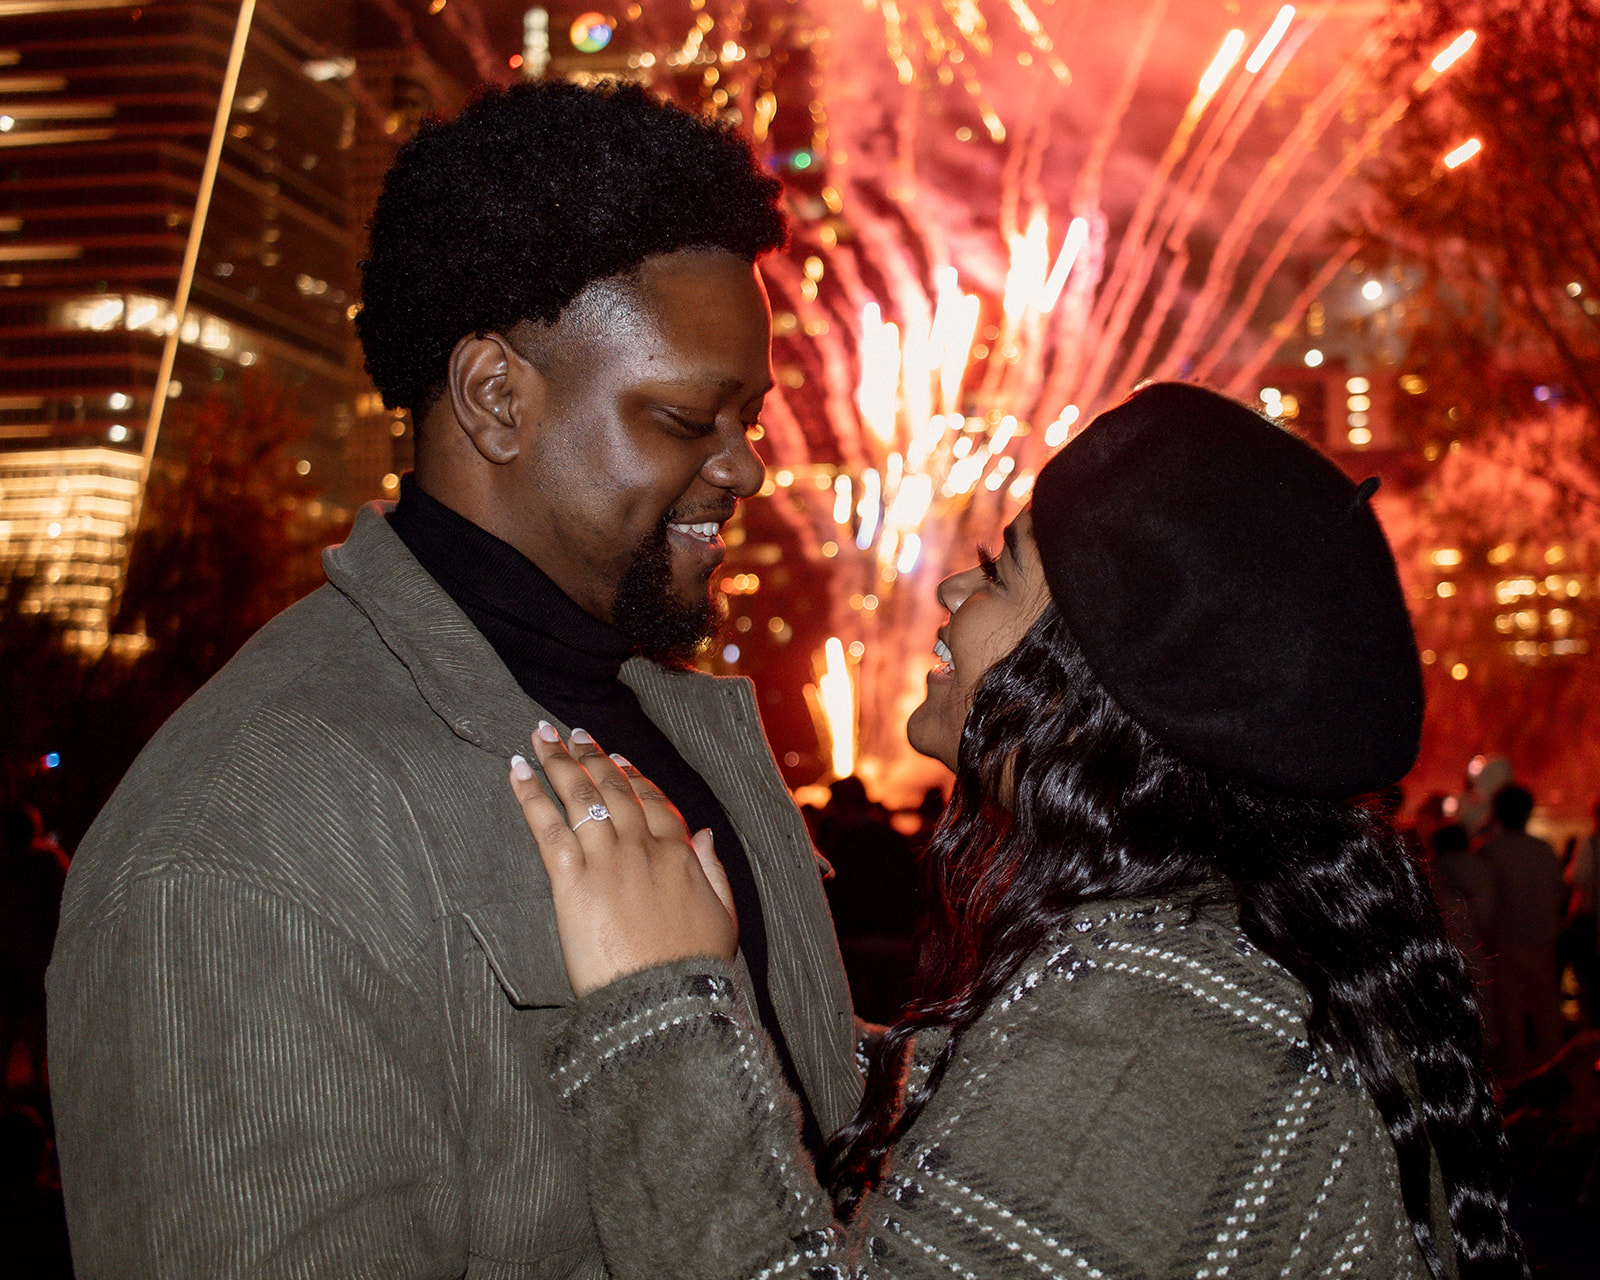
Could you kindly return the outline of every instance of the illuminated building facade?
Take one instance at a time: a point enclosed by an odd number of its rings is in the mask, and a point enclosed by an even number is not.
[[[343,80],[351,65],[331,57],[325,39],[348,34],[350,5],[264,4],[255,7],[213,180],[206,161],[241,6],[228,3],[0,3],[0,570],[34,575],[34,604],[62,615],[79,643],[104,642],[130,523],[136,519],[147,446],[160,469],[159,430],[180,431],[185,409],[207,395],[236,396],[245,370],[286,387],[311,428],[294,446],[324,505],[339,508],[378,494],[395,468],[392,421],[371,398],[350,333],[360,226],[352,205],[352,162],[358,135],[357,107]],[[175,350],[167,353],[192,226],[203,192],[210,200]]]

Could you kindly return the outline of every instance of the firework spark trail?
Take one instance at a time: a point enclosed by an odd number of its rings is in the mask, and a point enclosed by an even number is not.
[[[1169,0],[1155,0],[1148,12],[1124,63],[1122,75],[1114,95],[1106,105],[1099,128],[1092,139],[1087,157],[1077,180],[1072,202],[1073,210],[1084,211],[1100,207],[1101,186],[1107,162],[1141,81],[1157,33],[1161,30],[1169,5]]]
[[[1351,85],[1385,37],[1374,30],[1355,57],[1345,62],[1320,93],[1303,111],[1299,121],[1261,169],[1225,227],[1208,268],[1204,283],[1191,301],[1190,307],[1171,349],[1169,361],[1181,358],[1181,353],[1199,350],[1201,336],[1221,312],[1243,256],[1266,213],[1280,200],[1290,181],[1297,175],[1351,91]]]
[[[1043,384],[1048,351],[1044,320],[1035,307],[1025,306],[1014,309],[1006,308],[998,344],[1001,359],[991,360],[976,404],[984,412],[996,411],[1029,414]],[[1001,234],[1012,243],[1015,259],[1017,238],[1032,234],[1037,223],[1041,237],[1045,231],[1048,203],[1040,178],[1050,135],[1045,114],[1041,113],[1028,116],[1028,126],[1017,149],[1019,163],[1005,172],[1010,181],[1002,188]],[[1043,287],[1046,266],[1025,282],[1028,295],[1035,295]],[[1028,229],[1024,231],[1018,211],[1025,202],[1032,210]]]
[[[1198,181],[1186,178],[1180,185],[1192,194],[1187,204],[1187,217],[1170,231],[1169,244],[1174,248],[1187,238],[1198,213],[1212,195],[1226,163],[1233,159],[1246,132],[1292,60],[1320,24],[1320,17],[1298,24],[1292,38],[1281,43],[1267,67],[1236,80],[1235,94],[1245,99],[1242,110],[1228,112],[1218,119],[1214,144],[1204,148],[1195,158],[1197,164],[1203,160],[1205,167]]]
[[[1072,353],[1086,350],[1106,337],[1090,333],[1088,326],[1095,290],[1104,273],[1109,230],[1108,218],[1098,205],[1085,211],[1089,230],[1079,258],[1056,309],[1046,346],[1046,353],[1055,360],[1033,405],[1033,419],[1037,422],[1053,422],[1067,409],[1069,388],[1065,374],[1074,364]],[[1018,458],[1029,470],[1036,469],[1043,461],[1042,433],[1036,433],[1024,440],[1023,457]]]
[[[1180,255],[1164,267],[1168,277],[1185,273],[1191,257],[1184,247],[1201,213],[1211,207],[1211,199],[1229,161],[1290,61],[1321,21],[1317,19],[1299,24],[1291,40],[1281,43],[1269,66],[1258,72],[1236,77],[1228,95],[1172,187],[1160,218],[1147,239],[1137,287],[1143,293],[1161,249]],[[1157,302],[1146,314],[1140,336],[1110,385],[1114,393],[1133,386],[1147,370],[1147,363],[1177,298],[1182,281],[1163,284]],[[1102,388],[1086,386],[1079,389],[1085,404],[1096,405]],[[1180,361],[1188,354],[1174,343],[1172,350]]]
[[[1149,272],[1144,266],[1160,248],[1159,242],[1151,243],[1150,231],[1156,213],[1168,193],[1172,173],[1183,156],[1212,95],[1202,88],[1196,92],[1168,143],[1136,207],[1113,262],[1111,274],[1095,304],[1088,323],[1089,332],[1119,337],[1126,331],[1134,311],[1142,297]],[[1082,377],[1078,379],[1077,396],[1080,401],[1092,401],[1093,397],[1085,393],[1099,388],[1117,351],[1117,341],[1098,342]]]
[[[1239,305],[1234,309],[1217,342],[1211,345],[1197,370],[1197,377],[1209,374],[1225,351],[1237,340],[1276,271],[1320,209],[1374,149],[1381,138],[1402,116],[1410,99],[1408,94],[1395,97],[1382,113],[1372,120],[1359,142],[1347,151],[1340,165],[1329,173],[1297,215],[1286,227],[1259,266]]]
[[[1031,307],[1023,318],[1024,331],[1016,340],[1019,349],[1030,357],[1017,361],[1014,367],[1014,386],[1001,408],[1022,417],[1033,417],[1032,409],[1038,402],[1045,378],[1051,316]],[[1084,254],[1080,248],[1079,264]]]
[[[1058,81],[1064,84],[1071,83],[1070,70],[1055,52],[1055,45],[1041,22],[1024,0],[1007,0],[1020,28],[1028,38],[1035,51],[1043,54],[1048,68]]]
[[[1352,149],[1341,166],[1329,174],[1300,212],[1286,227],[1259,266],[1239,304],[1235,307],[1217,338],[1196,366],[1194,376],[1199,379],[1209,376],[1243,331],[1276,271],[1319,210],[1366,155],[1369,146],[1398,119],[1405,107],[1402,101],[1374,122],[1362,144]]]
[[[836,250],[830,257],[829,271],[839,289],[842,303],[831,313],[805,298],[800,274],[788,259],[780,257],[763,266],[764,272],[776,272],[785,286],[785,302],[803,322],[823,321],[827,330],[788,343],[788,351],[821,367],[818,376],[806,378],[806,395],[815,401],[820,387],[821,419],[832,428],[831,443],[843,466],[857,471],[879,463],[876,453],[866,448],[850,392],[854,354],[849,340],[860,311],[873,297],[859,275],[855,254]],[[786,462],[790,457],[774,449],[773,456]],[[850,430],[839,430],[840,424],[849,424]],[[782,391],[774,398],[785,399]]]
[[[1131,386],[1144,366],[1177,297],[1190,261],[1186,240],[1232,151],[1222,144],[1230,138],[1234,143],[1252,118],[1264,95],[1251,92],[1256,78],[1236,78],[1231,91],[1173,182],[1167,183],[1159,214],[1135,249],[1134,265],[1123,285],[1122,303],[1128,309],[1147,296],[1151,280],[1160,268],[1165,274],[1155,304],[1147,311],[1139,337],[1110,384],[1115,391]],[[1094,412],[1100,401],[1103,383],[1087,379],[1077,390],[1080,402]],[[1109,371],[1109,360],[1101,368]]]
[[[1110,230],[1100,204],[1106,164],[1141,81],[1157,33],[1161,30],[1170,0],[1156,0],[1147,13],[1123,66],[1122,75],[1093,136],[1085,162],[1077,178],[1071,203],[1072,212],[1090,218],[1091,230],[1082,265],[1074,274],[1079,283],[1076,290],[1069,289],[1059,308],[1054,339],[1046,354],[1054,359],[1034,407],[1036,418],[1053,419],[1064,409],[1080,380],[1085,360],[1092,357],[1107,335],[1092,326],[1093,300],[1104,273],[1104,252]]]
[[[454,5],[446,4],[438,14],[468,52],[479,78],[487,83],[503,80],[506,72],[506,64],[491,46],[481,13],[476,6]]]
[[[1137,379],[1137,371],[1145,368],[1159,336],[1163,322],[1170,313],[1182,286],[1190,259],[1189,250],[1185,247],[1177,250],[1172,256],[1161,284],[1138,338],[1131,349],[1116,380],[1111,383],[1111,398],[1119,398],[1119,393],[1132,388]],[[1092,390],[1086,387],[1082,392],[1082,399],[1092,417],[1100,402],[1098,387]]]
[[[1359,249],[1359,241],[1351,237],[1332,254],[1285,311],[1281,319],[1240,367],[1225,389],[1227,393],[1238,398],[1248,398],[1254,395],[1253,385],[1262,370],[1282,344],[1285,332],[1297,326],[1311,305],[1332,282]],[[1201,380],[1207,375],[1196,375]]]

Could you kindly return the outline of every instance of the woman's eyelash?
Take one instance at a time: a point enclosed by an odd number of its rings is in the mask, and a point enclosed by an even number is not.
[[[977,548],[977,555],[980,568],[987,579],[992,582],[998,580],[997,560],[987,548],[980,544]]]

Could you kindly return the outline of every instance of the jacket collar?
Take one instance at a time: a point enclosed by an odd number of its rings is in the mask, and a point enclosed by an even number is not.
[[[552,718],[526,696],[482,634],[412,556],[385,519],[391,504],[372,502],[359,511],[347,541],[324,552],[323,561],[330,583],[366,615],[381,639],[407,669],[424,700],[457,737],[503,757],[526,750],[528,733],[539,718]]]

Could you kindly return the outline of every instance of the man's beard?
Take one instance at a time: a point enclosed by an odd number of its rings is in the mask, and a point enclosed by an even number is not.
[[[619,584],[612,612],[614,624],[643,655],[670,666],[688,666],[714,635],[724,619],[725,609],[720,598],[713,598],[708,587],[705,597],[693,604],[686,604],[674,592],[670,549],[668,539],[669,513],[636,549]]]

